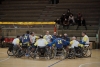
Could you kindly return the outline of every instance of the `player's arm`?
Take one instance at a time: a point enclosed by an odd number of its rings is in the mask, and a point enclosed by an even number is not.
[[[32,36],[29,36],[30,41],[32,44]]]
[[[42,38],[46,39],[46,35]]]
[[[20,41],[18,38],[16,41],[17,46],[18,44],[19,46]]]
[[[44,41],[46,46],[48,43],[45,39]]]
[[[73,41],[70,41],[70,45],[74,44],[73,43]]]
[[[87,40],[87,37],[84,37],[83,40],[82,44],[86,45],[85,44]]]
[[[84,37],[83,40],[85,43],[87,41],[87,37]]]
[[[17,46],[21,49],[20,44],[20,40],[18,38],[16,41]]]
[[[35,41],[37,42],[33,45],[36,46],[38,45],[38,41]]]

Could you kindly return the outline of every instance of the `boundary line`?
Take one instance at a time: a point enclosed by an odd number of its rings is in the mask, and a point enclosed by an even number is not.
[[[10,56],[7,56],[9,57],[2,60],[0,60],[0,62],[6,61],[6,60],[10,59]],[[2,52],[0,53],[4,54],[6,53]]]
[[[60,60],[48,66],[49,67],[51,67],[59,63],[64,60],[66,59],[61,59],[63,60]]]
[[[81,67],[85,65],[96,63],[100,63],[100,62],[92,62],[90,63],[85,63],[80,65],[79,67]]]

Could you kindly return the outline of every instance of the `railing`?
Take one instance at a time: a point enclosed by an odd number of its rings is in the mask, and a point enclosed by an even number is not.
[[[99,22],[98,33],[98,44],[100,50],[100,20],[99,18]]]
[[[43,24],[39,25],[32,25],[32,28],[31,26],[27,27],[27,24],[25,29],[25,26],[23,27],[18,26],[20,27],[16,26],[18,27],[12,27],[4,28],[6,27],[2,28],[2,35],[6,37],[15,37],[17,35],[21,35],[25,34],[26,31],[35,32],[36,35],[43,35],[47,32],[45,31],[50,31],[50,33],[53,33],[54,31],[54,24],[48,24],[44,25],[46,24]],[[8,26],[9,26],[9,25],[8,24]]]
[[[99,18],[98,30],[97,28],[96,40],[97,40],[96,45],[96,49],[99,49],[100,47],[100,20]]]

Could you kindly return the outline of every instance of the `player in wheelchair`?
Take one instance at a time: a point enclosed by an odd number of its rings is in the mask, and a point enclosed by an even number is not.
[[[80,44],[83,44],[83,56],[86,57],[91,57],[91,53],[92,54],[90,47],[89,49],[90,43],[89,42],[89,38],[86,34],[86,32],[82,32],[82,37],[83,35],[82,41],[81,39]]]
[[[64,49],[64,45],[63,41],[64,43],[63,39],[58,36],[57,37],[52,43],[53,53],[53,54],[55,58],[58,57],[62,57],[60,58],[65,59],[66,57],[66,49]]]
[[[42,38],[44,37],[41,35],[39,39],[38,39],[34,45],[35,46],[37,46],[34,56],[36,59],[37,55],[39,57],[47,57],[48,59],[49,55],[47,45],[48,44],[46,40]]]
[[[72,37],[72,41],[70,43],[69,51],[68,58],[74,58],[75,59],[76,58],[76,54],[80,54],[81,52],[80,53],[81,50],[79,46],[78,48],[79,43],[76,39],[76,37]]]

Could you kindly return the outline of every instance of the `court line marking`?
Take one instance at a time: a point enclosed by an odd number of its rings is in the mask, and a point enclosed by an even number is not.
[[[48,66],[49,67],[51,67],[64,60],[66,59],[61,59],[63,60],[60,60]]]
[[[2,60],[0,60],[0,62],[6,61],[6,60],[10,59],[10,56],[7,56],[9,57]],[[4,52],[0,52],[0,53],[5,54]]]
[[[81,67],[85,65],[96,63],[100,63],[100,62],[92,62],[90,63],[85,63],[80,65],[79,67]]]

